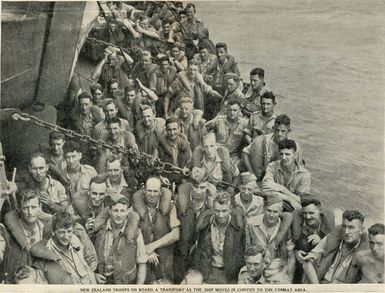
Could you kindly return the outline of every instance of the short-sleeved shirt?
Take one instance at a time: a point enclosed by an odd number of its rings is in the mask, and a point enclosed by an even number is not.
[[[274,113],[269,117],[267,117],[263,116],[261,111],[257,111],[257,112],[252,113],[249,119],[249,127],[253,133],[252,133],[254,138],[255,137],[255,133],[261,133],[257,135],[273,133],[273,128],[275,121],[276,117],[278,117],[278,114]]]
[[[217,142],[225,146],[229,150],[230,154],[237,150],[241,143],[243,136],[250,133],[248,126],[248,119],[241,117],[239,117],[237,122],[233,126],[229,123],[226,116],[221,115],[210,121],[205,124],[214,126]]]
[[[239,193],[235,195],[235,205],[241,207],[245,214],[246,223],[248,224],[252,224],[257,225],[260,221],[260,219],[263,214],[264,203],[263,198],[259,196],[253,195],[250,204],[246,207],[242,202],[240,197],[240,193]]]
[[[281,166],[281,161],[280,160],[269,163],[266,172],[264,179],[263,177],[262,186],[263,192],[282,192],[282,186],[286,187],[289,190],[293,193],[297,195],[305,194],[309,194],[310,192],[311,176],[309,171],[305,169],[302,165],[296,164],[294,171],[290,174],[290,178],[286,181],[285,180],[284,172]]]
[[[66,178],[70,181],[70,188],[72,192],[79,192],[83,190],[89,190],[89,186],[91,179],[97,175],[97,173],[94,167],[87,165],[80,165],[80,171],[77,175],[76,177],[76,181],[74,181],[68,173],[68,170],[66,169],[63,170],[64,176]]]
[[[68,205],[68,197],[65,190],[64,186],[58,181],[54,179],[52,179],[52,177],[48,175],[47,177],[48,181],[48,184],[46,189],[38,189],[39,191],[43,191],[47,192],[48,195],[52,201],[60,206],[67,207]],[[54,211],[47,207],[43,204],[43,211],[51,214],[56,211]]]

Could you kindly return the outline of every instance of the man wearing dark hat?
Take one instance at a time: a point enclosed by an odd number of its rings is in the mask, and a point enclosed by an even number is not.
[[[180,106],[175,110],[174,117],[178,119],[181,128],[181,132],[187,136],[192,152],[197,146],[201,145],[202,138],[205,131],[205,119],[202,118],[203,114],[203,110],[195,109],[193,107],[193,101],[189,97],[185,97],[180,100]]]
[[[213,201],[216,195],[217,191],[215,186],[207,181],[208,179],[207,173],[205,169],[194,167],[191,172],[190,178],[188,182],[179,185],[176,200],[177,216],[181,223],[180,230],[180,239],[176,246],[174,267],[175,275],[175,282],[179,284],[182,280],[192,261],[191,256],[195,247],[197,239],[196,226],[199,215],[213,206]]]
[[[289,231],[290,225],[284,224],[281,218],[283,210],[283,202],[278,196],[270,196],[265,199],[264,204],[264,211],[263,216],[258,223],[246,225],[246,237],[247,245],[254,245],[254,244],[262,246],[266,251],[265,260],[270,261],[277,257],[285,258],[286,256],[285,240],[289,240]]]
[[[261,191],[257,184],[256,178],[253,173],[248,172],[244,172],[240,174],[241,183],[240,181],[239,185],[240,193],[235,195],[235,205],[244,211],[245,215],[246,223],[251,225],[259,223],[261,218],[263,214],[263,198],[257,194],[258,190],[261,195]]]
[[[223,192],[216,197],[214,201],[213,208],[205,211],[199,216],[197,226],[198,240],[196,252],[194,256],[194,268],[199,269],[205,278],[204,282],[210,284],[237,284],[239,271],[244,265],[245,238],[244,219],[243,215],[236,210],[232,210],[228,192]]]
[[[301,208],[300,201],[303,195],[310,193],[311,173],[307,170],[306,170],[302,164],[298,162],[296,157],[297,145],[294,140],[286,139],[279,142],[278,146],[279,148],[280,160],[272,162],[267,166],[266,173],[263,179],[262,184],[263,193],[268,197],[274,195],[279,197],[285,201],[285,210],[290,211]]]

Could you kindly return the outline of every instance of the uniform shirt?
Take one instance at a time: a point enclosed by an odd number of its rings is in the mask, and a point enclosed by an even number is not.
[[[345,276],[353,259],[356,250],[360,244],[360,241],[351,249],[347,252],[345,248],[342,251],[343,245],[343,239],[339,245],[337,253],[331,265],[320,282],[327,283],[333,282],[336,279],[344,279],[339,276]],[[327,236],[320,240],[320,241],[312,251],[307,254],[315,260],[315,261],[319,261],[323,255],[324,251],[327,241]]]
[[[97,124],[96,124],[93,130],[92,136],[94,139],[101,140],[105,140],[109,137],[108,136],[107,124],[105,120],[101,122]],[[120,127],[121,131],[125,132],[127,131],[131,131],[130,125],[129,124],[127,120],[120,118],[119,117],[120,123]]]
[[[47,175],[47,185],[43,188],[36,188],[41,192],[46,192],[52,201],[56,204],[64,208],[67,208],[69,203],[68,201],[68,197],[65,190],[64,186],[58,181],[52,178],[51,176]],[[51,214],[55,212],[57,212],[56,211],[42,204],[43,210],[43,211]]]
[[[231,155],[236,151],[241,144],[242,139],[245,134],[250,134],[248,126],[248,119],[241,117],[239,117],[235,124],[231,125],[228,121],[226,116],[218,116],[210,121],[206,123],[206,126],[214,128],[216,136],[217,142],[225,146],[229,151]]]
[[[84,248],[82,244],[78,238],[73,234],[69,247],[68,251],[64,251],[55,244],[52,238],[48,240],[47,245],[48,249],[54,252],[58,255],[58,259],[56,262],[66,271],[71,274],[71,278],[74,284],[83,284],[81,285],[90,284],[97,284],[93,273],[85,260],[84,255]]]
[[[107,260],[113,254],[112,249],[115,240],[116,241],[120,241],[120,240],[119,236],[123,234],[125,230],[127,222],[126,222],[120,230],[117,237],[114,239],[112,226],[111,224],[111,220],[109,219],[106,223],[105,245],[104,246],[104,259]],[[136,254],[136,263],[139,264],[143,264],[147,262],[147,256],[146,249],[143,238],[142,233],[140,232],[136,240],[136,247],[137,245]],[[130,213],[132,209],[130,207]],[[117,248],[120,245],[116,245]]]
[[[222,166],[221,164],[222,160],[217,153],[214,161],[210,166],[209,164],[206,160],[205,156],[203,156],[201,164],[199,167],[206,169],[207,173],[209,177],[209,181],[214,184],[216,184],[218,181],[222,181],[223,177]]]
[[[284,172],[281,165],[281,160],[269,163],[266,172],[265,176],[262,181],[263,192],[282,192],[283,187],[285,187],[293,193],[297,195],[306,194],[310,194],[310,189],[311,177],[310,172],[303,167],[303,166],[296,163],[294,171],[290,174],[290,178],[285,183]]]
[[[170,231],[180,226],[180,222],[178,218],[177,219],[177,214],[176,209],[174,204],[171,208],[169,215],[169,225]],[[157,205],[155,208],[153,208],[147,205],[146,206],[151,223],[152,222],[153,222],[155,214],[159,209],[159,201]],[[151,234],[150,239],[151,237],[151,242],[154,241],[154,232],[152,228],[151,230]]]
[[[252,132],[253,136],[254,137],[258,135],[265,134],[273,133],[273,129],[276,117],[278,117],[278,114],[274,113],[269,117],[267,117],[263,116],[261,111],[257,111],[257,112],[252,113],[249,119],[249,127]]]
[[[221,228],[220,229],[216,223],[215,218],[213,217],[211,225],[211,241],[213,250],[212,259],[212,266],[216,267],[217,268],[224,268],[223,250],[226,233],[227,228],[231,220],[231,216],[230,215],[228,221],[225,226],[226,227]]]
[[[33,244],[38,242],[43,239],[43,235],[44,223],[38,219],[32,231],[30,232],[29,230],[25,229],[23,225],[21,220],[19,218],[20,225],[22,228],[25,236],[29,245],[32,246]],[[1,234],[0,237],[1,239]]]
[[[253,225],[257,225],[261,220],[260,218],[264,211],[264,203],[263,198],[259,196],[253,195],[250,204],[246,207],[242,202],[240,197],[240,193],[239,193],[235,195],[235,205],[241,207],[245,214],[246,223],[249,224]]]
[[[209,69],[212,65],[213,64],[217,62],[217,58],[216,55],[209,53],[207,57],[207,60],[204,61],[201,57],[200,54],[196,54],[194,55],[193,60],[199,64],[200,66],[202,76],[205,77],[207,73],[208,67]]]
[[[258,280],[255,280],[250,276],[246,266],[245,266],[241,268],[241,269],[238,276],[238,284],[264,284],[265,282],[263,275],[262,273],[260,277]]]
[[[70,181],[70,188],[72,192],[79,192],[83,190],[89,190],[89,186],[90,182],[93,177],[97,176],[97,173],[94,167],[87,165],[80,165],[80,170],[76,177],[76,181],[73,180],[73,177],[70,176],[68,172],[67,168],[63,170],[64,176],[66,178]]]
[[[111,196],[112,197],[118,197],[123,189],[128,188],[128,185],[123,175],[122,174],[120,182],[118,186],[112,184],[109,177],[106,178],[107,194]]]
[[[253,90],[252,86],[249,87],[245,95],[246,103],[245,107],[246,109],[250,114],[254,112],[262,110],[261,109],[260,101],[261,95],[262,92],[266,90],[270,91],[270,89],[269,89],[264,85],[261,89],[257,91]]]

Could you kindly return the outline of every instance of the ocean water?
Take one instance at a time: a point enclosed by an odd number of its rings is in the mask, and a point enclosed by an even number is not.
[[[335,208],[348,209],[359,209],[372,221],[384,221],[384,107],[385,83],[385,0],[342,0],[336,1],[292,0],[282,1],[243,0],[239,1],[206,1],[196,2],[197,17],[203,21],[210,31],[210,36],[214,42],[224,41],[228,44],[229,52],[236,57],[244,80],[248,80],[249,71],[255,67],[265,68],[265,81],[277,96],[277,112],[288,114],[292,121],[292,138],[300,142],[306,161],[306,166],[312,175],[312,192],[320,198],[325,205]]]

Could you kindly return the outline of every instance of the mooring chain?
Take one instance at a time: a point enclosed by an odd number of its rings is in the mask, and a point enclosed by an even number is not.
[[[93,139],[91,136],[87,135],[80,134],[72,130],[61,127],[53,123],[47,122],[27,113],[21,113],[17,112],[19,113],[14,113],[12,117],[14,120],[29,121],[33,122],[36,125],[48,129],[52,131],[57,131],[61,132],[66,136],[70,138],[75,138],[80,140],[83,142],[90,143],[98,147],[105,148],[110,150],[114,153],[120,153],[126,155],[130,161],[136,167],[149,167],[153,169],[152,171],[154,171],[160,174],[181,174],[185,176],[189,176],[189,170],[180,168],[170,163],[162,162],[159,158],[143,153],[136,152],[133,148],[127,149],[122,148],[124,147],[111,145],[104,141],[100,140]]]

